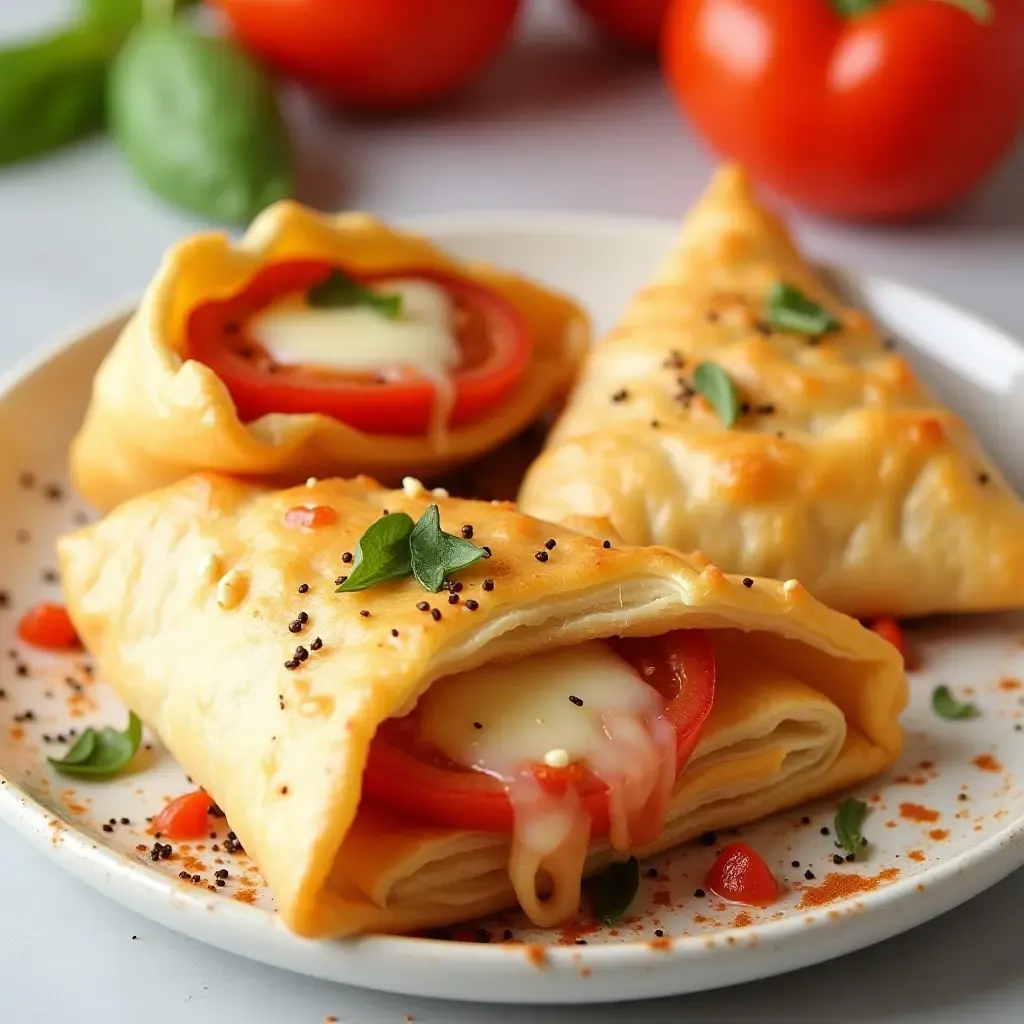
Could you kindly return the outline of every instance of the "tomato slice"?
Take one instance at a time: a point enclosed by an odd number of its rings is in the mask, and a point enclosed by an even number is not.
[[[512,832],[513,810],[505,784],[483,772],[425,761],[402,744],[402,722],[400,718],[384,725],[373,740],[363,781],[364,797],[410,817],[449,827],[495,832]],[[714,701],[715,663],[713,648],[705,632],[696,630],[679,630],[657,638],[615,639],[614,648],[666,699],[665,715],[676,731],[676,775],[680,773],[693,753]],[[560,793],[570,784],[576,788],[583,806],[591,817],[591,835],[607,835],[609,824],[607,786],[576,763],[563,768],[534,765],[528,769],[549,792]]]
[[[19,622],[17,631],[20,638],[27,643],[43,649],[64,650],[77,647],[81,644],[66,608],[62,605],[42,601],[28,610]]]
[[[277,300],[306,290],[326,279],[336,269],[364,284],[389,279],[416,279],[442,288],[453,302],[462,362],[452,377],[454,399],[448,422],[452,427],[474,422],[491,412],[524,376],[532,354],[532,339],[524,317],[514,305],[498,293],[470,279],[430,268],[396,268],[370,274],[322,261],[290,261],[272,265],[259,272],[242,292],[228,299],[206,302],[191,311],[187,328],[186,356],[207,365],[226,385],[244,422],[272,413],[323,414],[370,434],[415,435],[427,433],[436,403],[436,383],[412,373],[385,381],[372,373],[342,373],[312,366],[275,366],[246,328],[250,318]],[[339,338],[339,345],[360,342]]]
[[[745,843],[737,842],[726,846],[713,864],[705,879],[705,887],[721,898],[735,903],[763,907],[775,903],[781,890],[779,884],[759,854]]]
[[[153,820],[151,824],[151,831],[160,833],[162,837],[176,839],[186,839],[199,838],[206,835],[208,815],[213,802],[203,790],[197,790],[172,799]]]

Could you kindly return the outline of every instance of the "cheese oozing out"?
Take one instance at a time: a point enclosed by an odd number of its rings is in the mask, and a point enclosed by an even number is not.
[[[584,864],[590,842],[591,818],[574,785],[558,796],[542,786],[529,767],[579,762],[607,786],[610,845],[621,852],[652,840],[661,832],[675,775],[675,732],[664,716],[664,699],[606,643],[596,641],[505,663],[492,664],[438,681],[426,692],[417,709],[420,736],[458,764],[490,774],[507,786],[514,818],[509,874],[521,906],[535,923],[545,927],[573,917],[578,909]]]
[[[283,366],[301,365],[337,372],[392,374],[409,368],[432,380],[449,374],[459,363],[461,355],[454,327],[454,308],[445,290],[420,279],[387,279],[373,283],[372,291],[401,297],[401,308],[398,317],[390,318],[371,306],[315,307],[308,305],[303,294],[279,303],[253,318],[250,327],[252,335],[276,364]]]

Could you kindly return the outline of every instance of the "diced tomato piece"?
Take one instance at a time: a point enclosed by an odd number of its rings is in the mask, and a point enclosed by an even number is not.
[[[153,820],[151,830],[160,833],[162,837],[176,839],[190,839],[203,837],[207,832],[208,826],[207,821],[212,802],[208,795],[201,789],[180,796],[170,801]]]
[[[705,887],[721,898],[736,903],[761,907],[770,905],[778,899],[780,892],[779,884],[759,854],[748,845],[740,842],[730,844],[723,849],[706,876]]]
[[[65,607],[56,603],[42,602],[31,608],[21,619],[18,626],[18,635],[23,641],[36,647],[55,650],[65,650],[80,646],[79,639]]]
[[[889,641],[906,661],[907,652],[906,638],[899,624],[892,617],[880,617],[875,619],[869,624],[869,628],[883,638]]]
[[[297,506],[288,510],[285,515],[285,523],[288,527],[313,529],[331,525],[337,520],[337,514],[335,509],[329,506]]]

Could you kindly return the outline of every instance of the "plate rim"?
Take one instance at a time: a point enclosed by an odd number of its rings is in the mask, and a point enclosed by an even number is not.
[[[548,984],[520,992],[522,1003],[616,1001],[635,997],[610,990],[619,974],[660,969],[648,979],[680,977],[682,965],[698,963],[705,955],[738,953],[754,944],[790,948],[792,935],[809,934],[817,940],[823,929],[804,925],[807,916],[826,923],[835,940],[814,948],[789,967],[774,966],[771,956],[730,973],[730,979],[693,984],[651,984],[650,997],[739,983],[808,966],[864,947],[922,924],[980,893],[1024,863],[1024,813],[975,845],[935,864],[913,879],[902,879],[857,897],[863,911],[830,918],[820,908],[741,928],[724,928],[710,936],[677,936],[655,951],[648,940],[581,947],[543,943],[545,961],[567,991],[553,994]],[[61,818],[35,799],[26,789],[0,771],[0,819],[69,873],[108,897],[174,930],[236,953],[299,972],[355,984],[368,956],[373,963],[398,965],[409,956],[442,957],[455,970],[475,971],[523,964],[523,945],[457,942],[409,936],[371,935],[339,940],[305,940],[288,932],[275,914],[193,890],[177,891],[172,881],[94,840],[76,823]],[[571,211],[480,210],[395,219],[398,225],[449,241],[485,233],[533,237],[559,233],[600,237],[606,243],[625,232],[642,237],[646,244],[668,246],[678,229],[678,220]],[[0,402],[44,368],[133,313],[138,298],[107,305],[103,312],[20,358],[0,376]],[[992,343],[1010,347],[1024,369],[1024,348],[1002,327],[925,290],[891,277],[827,263],[868,294],[877,288],[896,289],[904,299],[968,321]],[[311,948],[329,946],[343,971],[298,967],[290,954]],[[232,939],[232,927],[252,931],[256,921],[263,936],[269,928],[277,933],[268,955],[243,952],[246,942]],[[873,930],[856,920],[875,917],[885,904],[904,906],[910,896],[911,906],[896,926]],[[379,990],[456,999],[460,997],[423,979],[419,985],[369,986]],[[962,877],[952,894],[949,880],[977,868],[968,885]],[[596,970],[584,984],[573,984],[581,967]],[[119,886],[112,880],[128,872],[132,884]],[[733,945],[726,943],[729,935],[744,936]]]

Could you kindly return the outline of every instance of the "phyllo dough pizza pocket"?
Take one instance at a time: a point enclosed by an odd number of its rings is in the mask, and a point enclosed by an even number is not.
[[[628,542],[702,551],[727,570],[800,580],[823,602],[855,616],[911,616],[943,611],[1002,609],[1024,605],[1024,507],[957,415],[938,404],[917,379],[906,360],[860,311],[841,304],[798,252],[780,221],[757,202],[740,170],[724,168],[684,223],[680,239],[649,287],[637,294],[617,327],[592,351],[570,403],[523,483],[519,500],[524,511],[555,522],[576,515],[606,518]]]
[[[71,448],[71,469],[77,487],[88,500],[104,509],[197,471],[218,471],[278,485],[299,483],[310,475],[370,473],[397,484],[405,473],[433,474],[462,465],[514,436],[567,393],[588,342],[587,317],[572,300],[526,279],[489,266],[463,263],[422,237],[393,229],[366,214],[323,215],[287,201],[268,207],[237,245],[220,233],[197,234],[171,249],[133,316],[98,371],[85,421]]]
[[[891,763],[899,748],[906,683],[899,657],[886,641],[815,601],[799,584],[730,578],[704,559],[604,541],[526,517],[510,505],[449,499],[407,479],[402,490],[386,491],[369,479],[310,481],[307,486],[277,492],[201,474],[133,501],[59,543],[64,584],[73,622],[106,678],[222,809],[267,878],[284,921],[301,935],[322,936],[379,930],[402,931],[460,921],[519,902],[534,922],[547,925],[573,918],[579,906],[581,877],[627,854],[659,852],[707,829],[732,826],[862,780]]]

